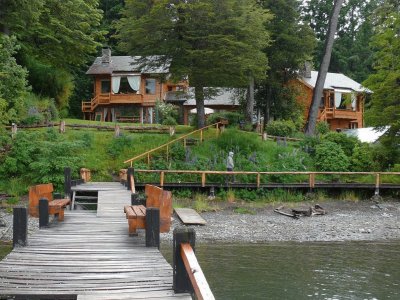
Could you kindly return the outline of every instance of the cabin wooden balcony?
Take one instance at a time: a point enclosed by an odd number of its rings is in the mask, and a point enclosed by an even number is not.
[[[120,104],[143,104],[143,94],[114,94],[109,93],[105,94],[101,94],[97,95],[89,101],[82,101],[82,112],[93,112],[97,106],[102,105],[102,106]]]
[[[318,118],[319,120],[324,121],[332,119],[344,119],[353,120],[357,119],[362,118],[362,112],[358,111],[355,111],[351,109],[347,109],[327,108],[323,108],[319,110],[319,114]]]

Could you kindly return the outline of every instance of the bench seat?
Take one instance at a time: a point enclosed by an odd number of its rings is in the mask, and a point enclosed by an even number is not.
[[[160,212],[160,232],[164,233],[169,232],[171,224],[172,206],[172,193],[169,191],[165,191],[158,187],[150,185],[145,185],[146,202],[146,206],[140,205],[133,205],[124,207],[124,211],[126,215],[126,219],[128,220],[128,229],[129,235],[136,235],[136,229],[145,229],[146,225],[146,207],[150,208],[151,207],[155,208],[159,208]]]
[[[124,211],[128,220],[128,226],[129,226],[128,230],[130,235],[134,235],[136,234],[136,230],[137,228],[144,229],[145,227],[146,211],[146,207],[142,205],[135,205],[131,206],[126,206],[124,207]]]

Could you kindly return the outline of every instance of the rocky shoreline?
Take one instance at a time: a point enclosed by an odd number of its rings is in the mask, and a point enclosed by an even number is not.
[[[326,201],[320,204],[326,209],[327,214],[296,219],[281,215],[274,212],[275,206],[271,205],[261,208],[246,210],[254,214],[236,213],[238,207],[234,204],[219,211],[202,213],[201,215],[208,223],[204,226],[192,226],[196,232],[196,241],[201,243],[216,242],[239,243],[260,243],[274,241],[317,242],[359,241],[390,240],[400,239],[400,201],[385,202],[377,205],[371,201]],[[161,240],[169,243],[172,239],[172,229],[170,233],[162,234]],[[173,227],[182,226],[177,216],[174,215]],[[307,207],[307,202],[295,206]]]
[[[273,210],[281,205],[292,207],[310,207],[310,203],[269,205],[259,208],[253,207],[246,204],[229,204],[215,211],[200,213],[207,222],[206,226],[192,226],[196,232],[196,242],[201,243],[217,242],[236,243],[259,243],[275,241],[313,242],[320,241],[325,242],[352,241],[395,240],[400,238],[400,201],[385,201],[378,205],[371,201],[325,201],[319,204],[327,211],[327,214],[296,219],[278,214]],[[4,224],[0,224],[0,241],[12,241],[12,215],[0,209],[0,220]],[[183,225],[174,213],[172,227],[169,233],[161,234],[161,241],[165,243],[171,243],[173,228]],[[28,218],[28,235],[38,231],[38,218]],[[140,231],[140,235],[145,234]]]

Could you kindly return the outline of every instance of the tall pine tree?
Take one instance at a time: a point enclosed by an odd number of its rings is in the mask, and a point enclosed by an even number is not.
[[[265,27],[265,22],[270,19],[270,14],[259,6],[256,0],[200,0],[178,1],[162,0],[158,1],[140,0],[128,0],[118,27],[121,48],[132,55],[163,55],[156,64],[165,63],[165,59],[171,62],[170,70],[174,78],[178,80],[187,75],[190,83],[195,90],[195,96],[198,115],[198,127],[203,127],[205,123],[204,107],[205,87],[231,87],[246,86],[250,75],[256,79],[264,77],[267,66],[267,59],[262,50],[267,44],[269,40],[268,32]]]

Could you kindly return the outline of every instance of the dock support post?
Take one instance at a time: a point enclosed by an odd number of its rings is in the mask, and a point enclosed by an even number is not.
[[[64,167],[64,191],[65,197],[71,198],[71,169],[70,167],[66,167],[65,169]]]
[[[151,207],[146,209],[146,234],[145,232],[146,247],[155,247],[160,248],[160,213],[159,208],[155,208]]]
[[[131,167],[130,166],[127,170],[127,190],[131,190],[131,186],[132,184],[130,179],[132,174],[132,177],[134,173],[134,169]]]
[[[13,247],[20,246],[26,246],[27,244],[28,219],[28,217],[27,208],[23,207],[17,207],[13,208]]]
[[[181,251],[181,243],[190,243],[191,246],[194,252],[195,250],[195,232],[193,228],[180,227],[174,229],[173,236],[173,288],[176,293],[187,293],[185,292],[193,293],[193,288],[188,275],[182,258],[180,253]]]
[[[49,214],[48,209],[49,205],[48,204],[48,200],[45,198],[41,198],[39,201],[39,228],[48,227],[49,221]]]

